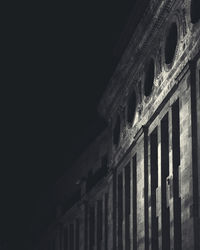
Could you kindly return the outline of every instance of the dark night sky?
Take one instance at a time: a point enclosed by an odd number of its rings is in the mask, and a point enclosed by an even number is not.
[[[104,122],[97,116],[97,105],[113,71],[113,62],[112,51],[123,29],[135,1],[127,0],[113,1],[102,0],[97,2],[93,1],[75,1],[71,3],[42,3],[18,7],[20,11],[14,21],[8,24],[12,34],[8,44],[9,48],[8,61],[12,66],[12,70],[8,72],[8,77],[3,95],[3,123],[4,127],[2,131],[3,143],[2,157],[3,161],[0,172],[0,192],[1,198],[0,209],[0,238],[7,240],[10,249],[28,249],[25,245],[30,237],[28,228],[32,219],[41,193],[47,191],[64,172],[87,144],[104,126]]]

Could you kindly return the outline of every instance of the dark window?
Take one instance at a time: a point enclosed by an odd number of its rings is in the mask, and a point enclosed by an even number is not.
[[[175,250],[179,250],[182,248],[181,245],[182,240],[181,239],[181,200],[179,196],[179,174],[180,168],[179,170],[180,160],[180,131],[179,110],[179,100],[177,100],[172,106],[172,139],[173,159],[173,185],[174,205],[174,248]]]
[[[128,164],[125,168],[125,248],[126,250],[130,249],[130,216],[129,218],[130,214],[130,163],[128,163]]]
[[[123,225],[123,177],[121,172],[118,176],[118,249],[121,250],[123,249],[123,233],[122,229]]]
[[[88,174],[88,176],[86,184],[86,191],[88,192],[103,178],[107,175],[108,171],[108,162],[107,155],[106,155],[102,158],[101,167],[97,169],[95,173],[94,173],[90,170]]]
[[[114,170],[113,177],[113,186],[112,184],[113,189],[112,193],[113,197],[113,204],[112,202],[113,208],[113,212],[112,216],[113,224],[112,228],[113,234],[113,249],[116,249],[117,248],[116,244],[117,245],[117,217],[117,207],[118,209],[117,202],[117,176],[115,171]]]
[[[168,32],[165,44],[165,63],[168,64],[172,63],[174,57],[177,44],[177,38],[178,36],[177,31],[177,27],[176,23],[172,23],[168,31]]]
[[[155,60],[151,59],[148,65],[145,77],[144,90],[144,92],[145,96],[149,96],[151,93],[154,81],[154,61]]]
[[[120,118],[118,115],[118,118],[117,118],[113,132],[113,143],[116,145],[118,145],[120,137]]]
[[[191,3],[191,21],[192,23],[196,23],[200,18],[200,1],[198,0],[192,0]]]
[[[158,186],[158,144],[157,131],[157,127],[152,133],[150,136],[150,153],[151,173],[151,226],[152,240],[151,238],[152,244],[152,249],[157,250],[158,248],[158,219],[156,215],[156,202],[159,202],[157,201],[156,200],[156,190]]]
[[[136,154],[132,159],[132,171],[133,169],[132,173],[133,187],[133,249],[137,249],[137,165]]]
[[[161,204],[162,210],[161,208],[162,214],[162,219],[161,217],[162,225],[162,242],[163,250],[167,250],[170,249],[170,220],[169,207],[167,207],[167,197],[166,182],[167,178],[169,175],[169,143],[168,122],[168,113],[167,113],[161,122]]]
[[[127,119],[128,123],[132,124],[134,119],[136,108],[136,95],[134,90],[129,98],[127,110]]]

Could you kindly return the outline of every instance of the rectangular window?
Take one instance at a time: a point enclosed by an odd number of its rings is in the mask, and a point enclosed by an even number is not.
[[[172,106],[172,139],[173,159],[173,180],[174,210],[174,248],[175,250],[179,250],[182,248],[181,243],[182,242],[181,237],[181,201],[179,195],[179,175],[180,155],[180,131],[179,110],[179,100],[177,100]]]
[[[70,233],[69,239],[70,243],[69,241],[70,245],[70,250],[74,250],[74,224],[70,224],[70,230],[69,234]]]
[[[122,250],[123,248],[123,236],[122,234],[123,230],[122,232],[123,220],[123,177],[121,172],[118,176],[118,250]]]
[[[180,164],[180,129],[179,112],[179,98],[172,106],[172,137],[173,155],[173,164],[177,166],[177,168]]]
[[[90,207],[89,216],[89,249],[92,250],[94,248],[95,238],[95,207],[93,206]]]
[[[130,163],[128,163],[125,168],[125,248],[126,250],[130,249]]]
[[[101,248],[103,228],[102,225],[103,227],[103,223],[102,218],[103,220],[102,211],[102,200],[98,200],[97,203],[97,250],[100,250]]]
[[[170,249],[170,220],[169,207],[167,207],[167,203],[166,182],[167,178],[169,175],[169,143],[168,122],[168,112],[161,121],[161,199],[162,219],[161,217],[162,223],[162,242],[163,250],[167,250]]]
[[[158,186],[158,143],[157,128],[151,133],[150,138],[150,152],[151,180],[151,236],[152,234],[151,239],[152,249],[157,250],[158,250],[158,219],[156,215],[156,190]]]
[[[105,208],[104,206],[105,212],[105,223],[104,221],[105,225],[105,231],[104,229],[105,233],[105,250],[108,250],[108,193],[106,193],[105,196]]]
[[[135,154],[132,159],[132,171],[133,191],[133,249],[136,250],[137,248],[137,161],[136,154]]]
[[[68,250],[68,228],[67,225],[64,229],[64,250]]]
[[[79,243],[80,238],[79,240],[80,231],[78,230],[80,230],[79,225],[79,219],[76,219],[76,238],[75,236],[76,240],[75,239],[76,246],[76,250],[79,250],[79,246],[80,242]]]

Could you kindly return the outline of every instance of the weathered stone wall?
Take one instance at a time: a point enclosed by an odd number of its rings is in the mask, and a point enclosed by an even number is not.
[[[96,140],[85,152],[66,176],[58,183],[55,195],[58,202],[65,200],[65,195],[73,186],[71,182],[80,179],[82,191],[80,200],[73,205],[69,210],[59,215],[47,233],[46,240],[47,246],[52,239],[56,239],[56,246],[49,249],[70,250],[109,250],[122,250],[136,249],[155,250],[159,249],[194,250],[199,249],[200,193],[200,83],[200,20],[191,23],[191,0],[168,0],[162,1],[152,0],[136,28],[130,41],[119,63],[99,106],[99,111],[108,121],[109,125],[105,133]],[[88,172],[91,168],[95,172],[100,168],[102,156],[108,153],[108,170],[89,191],[85,189]],[[64,229],[74,223],[79,218],[79,243],[76,247],[76,237],[74,236],[74,248],[71,249],[64,244]],[[134,90],[136,97],[136,105],[132,123],[127,121],[129,100]],[[152,80],[146,81],[151,60],[154,64],[152,86],[146,91],[147,86]],[[176,43],[173,51],[173,41],[169,46],[166,54],[169,32]],[[95,216],[91,225],[89,209],[94,206]],[[166,63],[167,56],[171,63]],[[93,236],[95,241],[90,243]],[[44,244],[41,249],[45,249]]]

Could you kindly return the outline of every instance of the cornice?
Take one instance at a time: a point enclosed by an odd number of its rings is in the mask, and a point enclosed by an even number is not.
[[[149,46],[155,38],[161,26],[165,20],[171,9],[175,1],[168,0],[164,1],[152,0],[150,6],[146,10],[138,25],[135,30],[125,51],[122,57],[117,66],[115,71],[105,92],[99,105],[99,111],[107,120],[110,115],[111,111],[113,112],[114,102],[117,103],[116,100],[119,99],[118,103],[120,103],[120,99],[123,95],[126,90],[133,81],[135,75],[137,75],[137,72],[142,63],[146,58],[146,54]],[[141,28],[147,30],[145,33],[141,32]],[[147,25],[151,25],[147,28],[146,27]],[[141,62],[138,64],[139,60]]]

